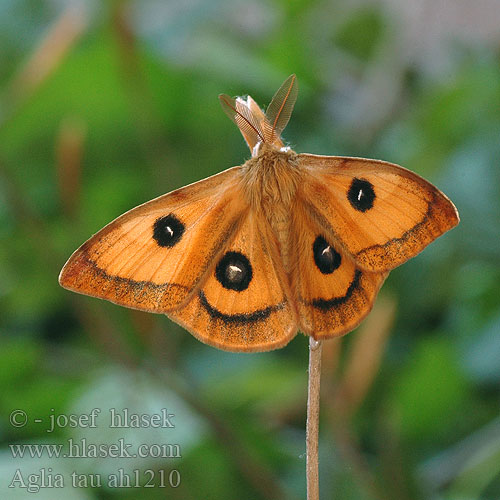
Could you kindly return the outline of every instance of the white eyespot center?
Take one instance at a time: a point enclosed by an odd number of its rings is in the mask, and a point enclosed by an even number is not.
[[[235,265],[229,265],[226,272],[227,274],[227,278],[231,281],[239,280],[242,274],[243,274],[243,270],[239,267]]]
[[[321,253],[321,257],[326,261],[324,262],[333,262],[334,257],[333,254],[331,247],[329,245],[323,249]]]
[[[357,196],[358,201],[360,201],[363,195],[363,190],[359,190],[358,197]]]
[[[166,228],[165,229],[167,233],[168,231],[169,236],[172,237],[174,236],[174,232],[172,228],[170,226],[166,226]]]

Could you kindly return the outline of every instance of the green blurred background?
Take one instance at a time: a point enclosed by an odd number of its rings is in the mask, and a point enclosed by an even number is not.
[[[284,137],[296,151],[380,158],[406,166],[436,184],[456,203],[462,219],[460,225],[389,276],[370,318],[354,333],[324,346],[320,443],[321,498],[341,500],[498,500],[500,496],[500,7],[497,0],[384,1],[228,0],[77,2],[49,0],[1,0],[0,5],[0,385],[0,498],[80,499],[305,499],[305,413],[308,346],[302,334],[280,351],[261,354],[229,354],[202,344],[163,316],[148,315],[62,290],[56,281],[60,269],[73,250],[105,224],[133,206],[244,161],[250,156],[241,135],[220,109],[217,94],[250,94],[264,107],[287,75],[297,73],[300,97]],[[181,458],[13,458],[9,444],[64,444],[84,438],[93,443],[178,443]],[[175,415],[173,429],[110,429],[108,409],[152,414],[166,408]],[[102,409],[96,429],[66,427],[47,432],[51,414],[87,414],[94,408]],[[24,479],[43,470],[64,475],[66,488],[42,488],[36,495],[12,480],[19,469]],[[141,488],[113,488],[104,483],[121,468],[139,471]],[[101,475],[102,487],[71,487],[70,473]],[[9,424],[9,416],[16,408],[26,412],[29,422],[20,428]],[[145,487],[149,478],[157,486],[163,470],[168,487]]]

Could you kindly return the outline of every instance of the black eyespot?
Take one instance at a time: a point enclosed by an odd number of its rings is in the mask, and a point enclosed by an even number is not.
[[[373,186],[369,181],[362,179],[354,178],[348,192],[347,197],[353,208],[359,211],[364,212],[372,208],[375,197]]]
[[[252,267],[247,257],[240,253],[231,251],[226,253],[218,263],[215,272],[216,278],[225,288],[238,291],[242,291],[247,289],[252,279]]]
[[[319,270],[324,274],[331,274],[341,265],[341,255],[330,245],[327,242],[322,236],[318,236],[313,244],[313,250],[314,260]]]
[[[154,224],[153,229],[153,237],[160,247],[173,247],[181,238],[184,232],[185,228],[184,224],[173,214],[168,215],[157,219]]]

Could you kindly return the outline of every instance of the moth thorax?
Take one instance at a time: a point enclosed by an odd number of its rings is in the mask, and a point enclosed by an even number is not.
[[[263,150],[257,157],[253,158],[246,163],[243,170],[245,194],[250,204],[255,211],[262,214],[267,220],[278,242],[282,260],[285,269],[288,273],[290,257],[288,254],[292,205],[297,191],[300,185],[301,173],[296,154],[292,151],[280,151],[269,148]]]
[[[292,151],[281,151],[268,147],[264,147],[258,156],[247,161],[244,166],[243,173],[244,189],[249,202],[255,210],[264,210],[264,212],[279,210],[280,206],[288,210],[300,183],[300,173],[296,153]]]

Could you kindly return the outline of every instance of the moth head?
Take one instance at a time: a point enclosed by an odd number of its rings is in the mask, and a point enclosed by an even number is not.
[[[296,75],[293,74],[283,83],[273,97],[265,113],[260,108],[251,96],[232,98],[224,94],[219,95],[219,99],[225,112],[238,127],[249,147],[253,157],[257,156],[263,145],[282,151],[285,147],[280,136],[291,116],[298,92],[298,86],[296,80]]]

